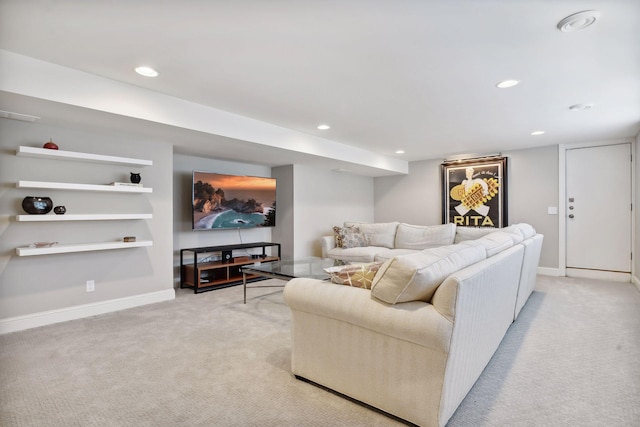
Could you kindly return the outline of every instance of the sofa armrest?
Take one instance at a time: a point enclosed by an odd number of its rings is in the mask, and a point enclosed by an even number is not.
[[[443,316],[429,303],[418,301],[390,305],[372,298],[369,290],[336,284],[315,279],[295,278],[287,283],[284,290],[284,300],[293,313],[300,312],[353,325],[420,345],[444,353],[448,353],[453,324]]]
[[[322,258],[327,258],[329,250],[330,250],[336,247],[335,240],[333,235],[329,236],[322,236],[320,242],[321,244]]]

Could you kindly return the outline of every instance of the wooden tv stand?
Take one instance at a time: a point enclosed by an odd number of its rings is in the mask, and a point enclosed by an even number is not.
[[[281,255],[281,247],[280,243],[262,242],[244,244],[213,246],[193,248],[185,248],[180,250],[180,288],[193,288],[195,294],[219,288],[243,284],[243,276],[240,270],[241,266],[253,264],[257,262],[270,262],[279,260]],[[233,251],[261,248],[262,250],[260,254],[233,256]],[[198,255],[220,253],[220,260],[203,262],[198,260]],[[266,254],[266,247],[277,247],[277,256]],[[193,256],[193,262],[185,265],[185,252],[191,252]],[[263,280],[264,278],[258,275],[247,275],[247,281]],[[222,259],[225,254],[230,254],[231,258],[227,260]]]

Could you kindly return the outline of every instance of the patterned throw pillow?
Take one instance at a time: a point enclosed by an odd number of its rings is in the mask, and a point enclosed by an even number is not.
[[[357,227],[344,227],[341,232],[342,248],[346,248],[361,247],[368,246],[368,240],[365,234]]]
[[[343,243],[342,240],[342,227],[337,226],[333,226],[333,229],[335,244],[337,248],[342,248]]]
[[[331,276],[331,282],[338,284],[367,289],[371,289],[372,281],[383,262],[375,262],[373,263],[369,263],[350,265],[343,267],[336,267],[325,269]]]

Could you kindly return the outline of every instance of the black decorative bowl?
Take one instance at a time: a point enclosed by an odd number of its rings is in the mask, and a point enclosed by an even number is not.
[[[50,197],[42,197],[26,196],[22,202],[22,206],[25,211],[30,214],[46,214],[51,211],[53,207],[53,203]]]

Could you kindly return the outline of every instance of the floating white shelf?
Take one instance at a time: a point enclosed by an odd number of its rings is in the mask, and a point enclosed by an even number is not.
[[[149,160],[121,157],[85,153],[59,150],[54,150],[34,147],[20,146],[15,154],[21,156],[52,159],[81,161],[85,162],[102,163],[118,165],[139,166],[152,166],[153,162]]]
[[[152,193],[152,188],[129,186],[102,185],[54,182],[33,181],[19,181],[17,184],[17,188],[28,188],[51,189],[73,190],[88,191],[112,192],[133,193]]]
[[[18,256],[30,256],[52,254],[79,252],[95,251],[142,247],[150,246],[154,245],[152,241],[147,241],[127,242],[118,241],[114,242],[90,243],[79,244],[57,245],[49,247],[38,248],[24,247],[15,248]]]
[[[63,221],[81,221],[104,220],[119,220],[142,219],[153,219],[153,214],[79,214],[73,215],[64,214],[62,215],[46,214],[44,215],[16,215],[16,221],[23,222]]]

